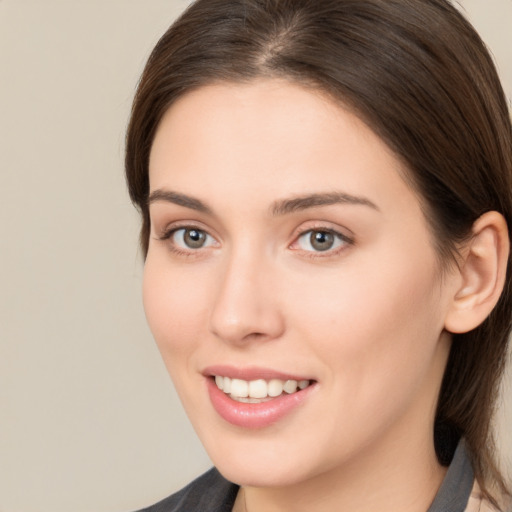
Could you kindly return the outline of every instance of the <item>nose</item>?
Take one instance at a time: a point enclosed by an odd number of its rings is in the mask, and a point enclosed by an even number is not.
[[[282,335],[285,325],[281,309],[278,305],[277,290],[271,263],[267,262],[262,258],[247,254],[233,257],[225,265],[224,271],[219,275],[217,291],[210,319],[210,331],[218,338],[233,344],[243,344],[257,340],[263,341],[275,339]]]

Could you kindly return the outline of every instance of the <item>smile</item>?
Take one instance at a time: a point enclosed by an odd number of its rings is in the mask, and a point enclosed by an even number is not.
[[[207,368],[203,372],[210,401],[214,409],[220,417],[229,423],[238,427],[253,429],[265,428],[283,420],[296,410],[301,409],[318,388],[318,381],[263,368],[239,368],[221,365]]]
[[[232,399],[239,402],[248,403],[260,403],[271,400],[283,394],[293,394],[310,386],[310,380],[296,380],[290,379],[286,380],[276,379],[267,380],[261,379],[253,380],[249,381],[220,375],[215,375],[215,382],[218,389],[222,391]]]

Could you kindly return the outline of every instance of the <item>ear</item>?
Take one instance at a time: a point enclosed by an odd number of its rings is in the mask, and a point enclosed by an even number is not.
[[[504,287],[509,251],[509,239],[506,221],[502,215],[494,211],[483,214],[474,224],[472,230],[472,237],[462,251],[462,260],[459,264],[460,279],[445,320],[445,329],[452,333],[462,333],[467,332],[475,328],[483,322],[491,312],[498,300]]]

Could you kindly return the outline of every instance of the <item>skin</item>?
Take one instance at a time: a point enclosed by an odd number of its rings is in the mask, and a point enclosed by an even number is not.
[[[406,168],[384,143],[354,114],[316,93],[284,81],[262,80],[243,85],[216,84],[186,94],[169,109],[158,128],[150,156],[151,234],[144,275],[144,303],[148,322],[189,418],[215,465],[226,478],[244,486],[234,510],[260,511],[426,511],[445,474],[434,453],[432,429],[436,401],[451,342],[445,324],[462,281],[458,271],[442,270],[418,197],[403,178]],[[229,424],[216,413],[207,394],[204,368],[218,363],[242,368],[256,366],[314,378],[316,387],[304,403],[278,422],[262,429],[246,429]],[[276,202],[335,191],[361,199],[356,205],[344,202],[285,212],[271,211]],[[340,232],[332,250],[316,251],[307,242],[311,230]],[[196,228],[207,234],[205,246],[193,249],[184,244],[179,229]],[[169,201],[168,191],[201,201],[205,208]]]

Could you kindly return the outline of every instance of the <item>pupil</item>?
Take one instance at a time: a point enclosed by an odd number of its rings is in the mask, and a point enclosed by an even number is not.
[[[319,251],[324,251],[329,249],[333,246],[334,242],[334,234],[327,232],[313,232],[311,235],[310,241],[313,248]]]
[[[194,230],[186,230],[184,237],[186,245],[192,248],[199,248],[203,246],[206,237],[204,233],[198,230],[192,229]]]

